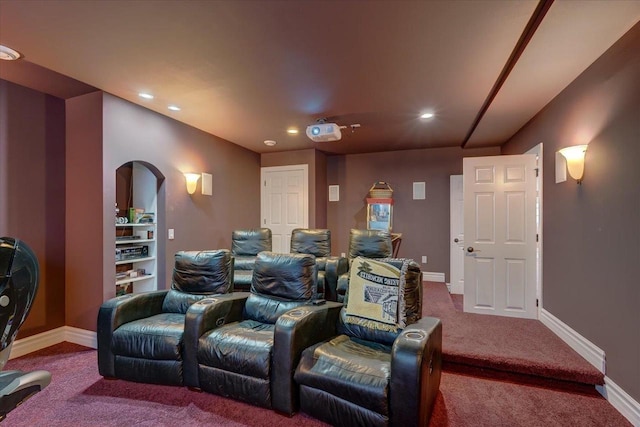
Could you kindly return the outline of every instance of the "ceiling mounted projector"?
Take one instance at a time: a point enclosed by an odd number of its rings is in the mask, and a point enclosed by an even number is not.
[[[311,125],[306,128],[306,134],[308,138],[315,142],[322,142],[339,141],[342,137],[340,128],[337,124],[333,123],[319,123],[317,124]]]

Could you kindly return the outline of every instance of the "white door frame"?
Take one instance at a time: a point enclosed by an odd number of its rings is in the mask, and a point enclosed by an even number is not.
[[[463,201],[463,175],[450,175],[450,268],[449,273],[450,293],[455,294],[464,294],[464,228],[464,211],[462,206],[457,206],[458,201]],[[460,214],[461,216],[456,222],[456,215]],[[459,207],[462,212],[457,212]]]
[[[538,303],[538,317],[540,317],[540,313],[543,308],[543,256],[543,167],[543,143],[541,142],[524,153],[525,154],[533,154],[537,156],[537,162],[536,166],[538,171],[537,180],[537,204],[536,208],[537,212],[537,233],[538,237],[537,246],[536,273],[536,292]],[[458,288],[454,289],[453,280],[453,262],[450,266],[451,293],[458,293]],[[450,246],[453,244],[450,241]],[[454,257],[452,253],[451,258]]]
[[[261,167],[260,185],[261,191],[261,203],[260,226],[265,228],[266,224],[267,212],[268,206],[266,196],[264,189],[266,185],[266,174],[270,172],[284,172],[298,170],[303,170],[303,213],[302,215],[304,223],[303,228],[308,228],[309,220],[309,181],[308,164],[297,164],[295,165],[291,165],[268,167]]]
[[[537,237],[538,235],[537,246],[536,270],[537,278],[536,285],[538,305],[538,318],[540,318],[540,313],[543,308],[542,276],[543,254],[543,186],[543,143],[541,142],[524,153],[525,154],[535,154],[537,157],[537,191],[536,207],[537,213]]]

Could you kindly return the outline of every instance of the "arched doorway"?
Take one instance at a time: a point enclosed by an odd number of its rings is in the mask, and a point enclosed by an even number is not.
[[[116,221],[116,266],[116,295],[144,292],[165,288],[165,253],[164,240],[157,232],[164,229],[164,214],[165,210],[164,183],[165,177],[155,165],[142,161],[129,161],[116,169],[116,201],[115,205]]]

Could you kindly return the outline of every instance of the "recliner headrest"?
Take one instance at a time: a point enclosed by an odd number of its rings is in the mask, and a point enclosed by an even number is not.
[[[258,228],[260,229],[234,230],[232,233],[232,255],[249,255],[254,256],[263,251],[272,251],[272,234],[270,228]]]
[[[265,296],[291,301],[304,301],[311,300],[316,292],[317,270],[314,256],[309,254],[287,254],[264,251],[257,255],[253,273],[251,292]]]
[[[291,236],[291,252],[296,253],[311,254],[317,257],[327,257],[331,255],[331,234],[329,229],[293,229]]]
[[[352,259],[358,256],[369,258],[386,258],[392,256],[392,242],[391,235],[388,231],[380,230],[365,230],[351,229],[350,234],[348,258]]]
[[[232,284],[233,258],[229,250],[222,249],[220,250],[198,251],[180,251],[175,254],[175,263],[171,286],[172,289],[187,293],[205,294],[216,293],[226,293],[230,291]]]

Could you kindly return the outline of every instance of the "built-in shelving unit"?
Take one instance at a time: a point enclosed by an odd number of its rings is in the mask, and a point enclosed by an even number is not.
[[[156,223],[134,224],[116,224],[116,294],[135,293],[156,290]]]
[[[155,220],[157,220],[157,178],[146,166],[138,162],[132,162],[122,166],[117,172],[126,184],[122,192],[126,201],[126,206],[116,206],[120,210],[116,213],[115,234],[115,262],[116,276],[115,281],[116,295],[152,291],[157,289],[157,226]],[[136,208],[141,215],[129,215],[129,208]]]

